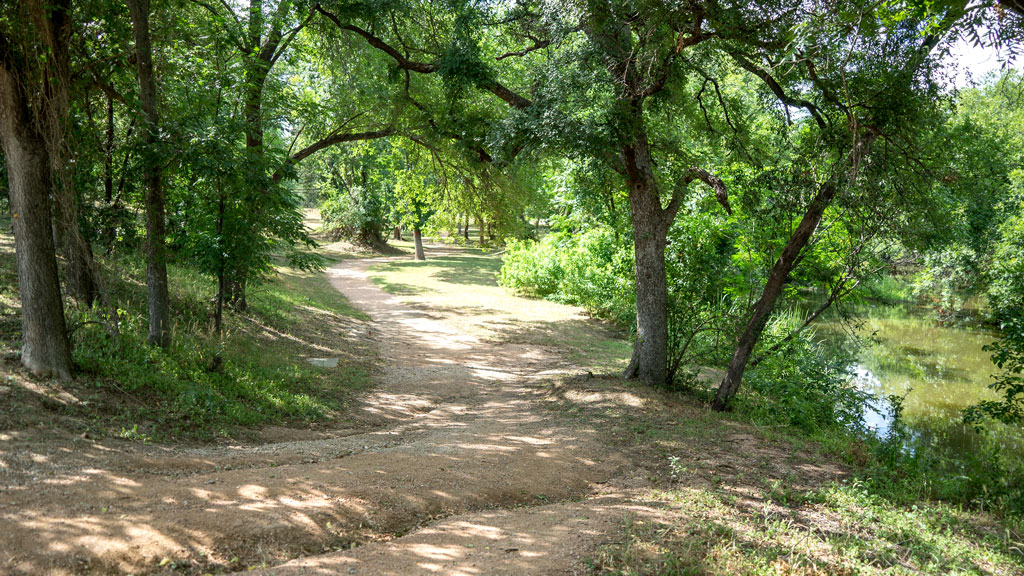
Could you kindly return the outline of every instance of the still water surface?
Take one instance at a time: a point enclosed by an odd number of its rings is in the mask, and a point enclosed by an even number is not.
[[[972,429],[963,424],[961,410],[982,400],[998,398],[988,387],[998,369],[992,364],[989,353],[981,348],[997,339],[994,333],[979,329],[940,325],[925,312],[914,307],[873,307],[860,312],[862,323],[854,330],[861,343],[856,362],[851,368],[858,386],[880,398],[865,414],[867,422],[881,436],[888,434],[892,420],[890,405],[883,399],[893,396],[905,397],[903,419],[919,440],[939,448],[959,452],[972,449],[978,440]],[[1013,430],[1000,428],[998,436],[1006,448],[1021,452],[1023,435],[1019,428]],[[821,327],[820,336],[830,338],[848,337],[848,329],[835,322],[826,322]]]

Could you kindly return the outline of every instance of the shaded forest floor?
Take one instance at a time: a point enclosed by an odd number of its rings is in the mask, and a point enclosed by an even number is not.
[[[510,296],[493,282],[499,258],[470,249],[433,246],[425,263],[394,259],[340,259],[321,278],[286,273],[281,297],[239,325],[240,355],[262,356],[262,362],[304,366],[295,378],[310,385],[346,382],[310,396],[324,407],[315,420],[283,417],[198,441],[117,432],[117,388],[34,381],[20,372],[9,355],[15,343],[8,335],[17,303],[5,294],[0,313],[8,357],[0,375],[0,574],[199,574],[257,570],[272,574],[682,574],[1024,573],[1021,537],[986,516],[931,503],[903,509],[864,489],[855,472],[807,442],[718,415],[688,398],[641,388],[614,377],[629,349],[620,336],[571,307]],[[340,368],[305,368],[305,356],[340,357]],[[352,377],[354,365],[367,376]]]

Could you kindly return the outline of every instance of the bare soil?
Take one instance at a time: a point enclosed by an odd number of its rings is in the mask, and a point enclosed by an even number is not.
[[[705,409],[607,377],[592,378],[557,348],[475,337],[452,327],[454,314],[464,323],[473,312],[413,307],[373,286],[365,272],[374,260],[349,260],[327,271],[334,286],[372,319],[370,334],[382,362],[377,387],[360,400],[347,429],[306,431],[267,427],[252,444],[223,446],[161,446],[78,434],[56,424],[0,431],[0,574],[204,574],[258,569],[260,574],[582,574],[596,547],[613,537],[626,518],[663,515],[660,505],[643,497],[657,482],[734,485],[739,498],[756,502],[763,477],[785,478],[799,485],[815,485],[842,476],[840,467],[819,462],[763,438],[756,430],[733,424],[717,424],[716,439],[694,437],[674,453],[693,473],[670,481],[664,453],[620,424],[708,418]],[[13,386],[0,386],[0,402],[14,402]]]

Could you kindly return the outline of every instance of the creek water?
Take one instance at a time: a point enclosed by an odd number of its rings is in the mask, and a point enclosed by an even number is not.
[[[913,306],[883,306],[859,310],[860,320],[854,329],[835,320],[824,322],[819,329],[819,336],[847,343],[857,340],[856,360],[851,369],[856,385],[878,399],[865,409],[865,421],[880,437],[888,434],[893,423],[891,396],[903,397],[903,420],[916,440],[939,449],[956,453],[971,450],[979,440],[973,429],[962,422],[962,410],[982,400],[998,398],[988,387],[998,370],[983,347],[996,339],[996,334],[982,329],[941,325],[925,311]],[[1004,447],[1021,454],[1024,435],[1019,428],[999,427],[997,434]]]

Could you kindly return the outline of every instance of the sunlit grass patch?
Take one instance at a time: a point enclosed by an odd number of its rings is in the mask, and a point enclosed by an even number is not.
[[[502,263],[499,256],[474,249],[447,249],[445,254],[431,257],[421,262],[411,260],[387,262],[370,267],[372,281],[386,291],[414,305],[422,305],[446,314],[444,319],[460,331],[493,341],[525,344],[560,349],[568,361],[588,369],[605,372],[620,370],[628,361],[631,348],[626,340],[617,336],[610,328],[589,317],[582,309],[549,301],[520,297],[497,285],[497,275]]]
[[[834,460],[828,448],[790,428],[743,422],[742,415],[715,413],[690,397],[642,386],[616,378],[568,377],[553,387],[547,397],[548,408],[602,433],[609,446],[628,449],[647,486],[631,493],[631,513],[588,558],[592,575],[691,574],[818,575],[851,574],[1024,574],[1024,535],[1015,520],[917,497],[898,484],[886,488],[864,477],[870,470],[845,467]]]
[[[589,560],[592,574],[617,575],[664,574],[742,574],[769,575],[792,574],[1020,574],[1024,569],[1020,535],[993,530],[960,510],[940,505],[902,508],[870,494],[858,483],[832,484],[815,491],[791,491],[776,480],[755,491],[739,490],[735,486],[707,487],[680,486],[651,492],[646,500],[649,511],[631,516]]]

